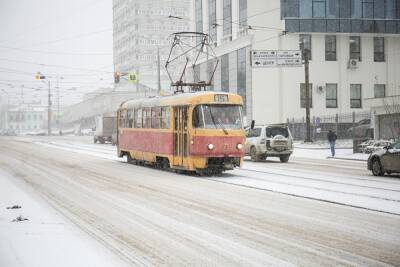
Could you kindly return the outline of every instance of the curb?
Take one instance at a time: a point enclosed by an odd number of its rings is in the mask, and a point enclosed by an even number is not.
[[[346,158],[340,157],[336,157],[328,156],[327,159],[335,159],[342,160],[355,161],[362,162],[366,162],[369,160],[359,159]]]

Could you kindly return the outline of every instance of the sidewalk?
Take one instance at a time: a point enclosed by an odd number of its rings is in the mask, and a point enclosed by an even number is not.
[[[366,162],[370,154],[357,153],[353,153],[353,149],[351,148],[342,147],[336,148],[336,153],[335,157],[331,157],[331,152],[329,146],[324,144],[308,144],[296,145],[295,143],[294,148],[293,157],[308,158],[315,159],[349,160]]]
[[[329,149],[330,147],[328,142],[326,141],[319,140],[311,143],[305,143],[302,141],[294,141],[293,146],[294,144],[294,148],[303,149]],[[349,139],[344,139],[346,140],[337,140],[336,143],[336,149],[352,149],[353,147],[353,141]]]

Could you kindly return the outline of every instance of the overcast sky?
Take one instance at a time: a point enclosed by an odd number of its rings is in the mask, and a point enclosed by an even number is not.
[[[103,87],[111,87],[113,82],[112,33],[112,0],[0,0],[0,97],[5,97],[3,90],[9,92],[12,103],[29,102],[35,99],[42,100],[42,104],[47,105],[47,85],[34,79],[35,73],[39,71],[50,78],[52,87],[56,85],[56,76],[63,77],[59,82],[62,98],[61,105],[77,102],[82,93]],[[41,90],[35,90],[30,88],[37,88]],[[23,90],[23,98],[21,94]]]

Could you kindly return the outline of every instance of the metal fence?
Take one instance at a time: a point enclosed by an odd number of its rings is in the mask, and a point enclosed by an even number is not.
[[[337,134],[338,139],[372,139],[374,131],[371,122],[371,114],[368,110],[367,112],[356,112],[345,114],[339,114],[324,116],[315,116],[311,117],[311,138],[314,140],[322,140],[327,138],[327,134],[330,129]],[[306,136],[306,123],[305,116],[301,118],[288,118],[287,121],[293,137],[296,140],[304,140]]]

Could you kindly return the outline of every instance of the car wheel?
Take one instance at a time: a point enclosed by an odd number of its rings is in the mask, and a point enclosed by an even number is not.
[[[250,152],[251,159],[254,163],[255,162],[259,161],[259,156],[258,158],[257,152],[255,147],[251,147]]]
[[[379,159],[374,159],[372,163],[372,172],[374,176],[382,176],[384,175],[384,171],[383,170],[380,162]]]
[[[284,163],[288,162],[290,155],[284,155],[286,156],[281,156],[280,159],[281,162]]]

